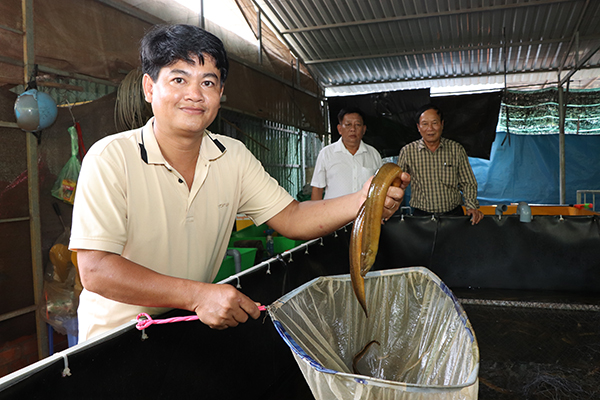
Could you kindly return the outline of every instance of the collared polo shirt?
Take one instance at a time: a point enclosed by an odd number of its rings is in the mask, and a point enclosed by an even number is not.
[[[402,148],[399,155],[398,163],[402,170],[411,175],[411,193],[410,206],[432,213],[440,213],[449,211],[464,203],[466,209],[475,209],[479,207],[477,199],[477,182],[471,167],[465,150],[459,143],[442,137],[439,147],[433,152],[428,149],[422,139],[411,142]]]
[[[378,151],[373,147],[361,141],[357,152],[353,155],[348,151],[341,139],[323,148],[319,153],[311,182],[311,186],[325,189],[325,199],[333,198],[353,193],[361,189],[364,184],[382,165],[382,160]]]
[[[84,159],[78,181],[74,207],[70,249],[99,250],[119,254],[132,261],[163,274],[205,282],[212,282],[222,262],[237,213],[247,214],[257,226],[267,221],[285,208],[294,200],[274,179],[267,174],[260,163],[241,142],[226,136],[204,133],[191,190],[181,176],[164,158],[154,135],[152,119],[143,128],[112,135],[102,139],[92,146]],[[164,310],[125,304],[110,300],[84,289],[81,295],[78,312],[80,335],[83,339],[123,324],[141,312],[155,314]],[[221,142],[226,149],[223,153],[211,139],[209,135]],[[147,161],[142,160],[141,143],[145,149]]]

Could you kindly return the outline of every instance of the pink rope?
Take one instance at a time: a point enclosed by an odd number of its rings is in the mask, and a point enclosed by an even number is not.
[[[153,319],[146,313],[140,313],[137,317],[137,321],[136,328],[139,330],[147,329],[146,328],[153,324],[163,324],[177,322],[198,320],[200,318],[196,315],[181,317],[176,317],[164,319]],[[258,306],[259,311],[266,311],[266,306]]]

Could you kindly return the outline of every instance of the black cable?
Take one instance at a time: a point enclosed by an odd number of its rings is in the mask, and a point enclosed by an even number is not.
[[[430,255],[430,259],[428,268],[432,269],[432,264],[433,256],[435,249],[436,242],[437,240],[437,236],[440,224],[440,217],[437,217],[436,220],[436,227],[433,240],[432,247]]]

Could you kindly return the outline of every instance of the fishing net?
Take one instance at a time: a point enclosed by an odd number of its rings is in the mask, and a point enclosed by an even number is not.
[[[498,132],[508,132],[512,134],[530,135],[559,134],[560,113],[559,108],[559,94],[556,88],[533,91],[507,91],[503,97],[497,128]],[[600,135],[600,90],[587,90],[572,90],[564,92],[565,114],[565,134],[586,135]]]
[[[371,272],[365,278],[365,287],[370,318],[366,318],[353,292],[349,275],[322,277],[313,280],[284,296],[269,307],[269,313],[279,333],[290,348],[315,397],[320,400],[341,398],[422,400],[429,399],[477,399],[478,389],[479,350],[471,325],[464,311],[452,293],[438,277],[426,268],[415,267]],[[362,357],[354,358],[358,353],[362,353]]]

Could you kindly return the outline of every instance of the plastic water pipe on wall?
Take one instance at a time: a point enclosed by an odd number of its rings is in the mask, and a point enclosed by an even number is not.
[[[232,256],[234,260],[235,272],[237,274],[241,272],[241,255],[238,249],[227,249],[226,254],[226,256]]]
[[[495,209],[495,213],[499,218],[500,219],[503,214],[507,209],[507,205],[503,204],[499,204],[501,205],[497,205]]]
[[[520,216],[520,221],[523,222],[531,222],[532,218],[532,215],[530,206],[525,202],[519,202],[517,206],[516,214]]]

